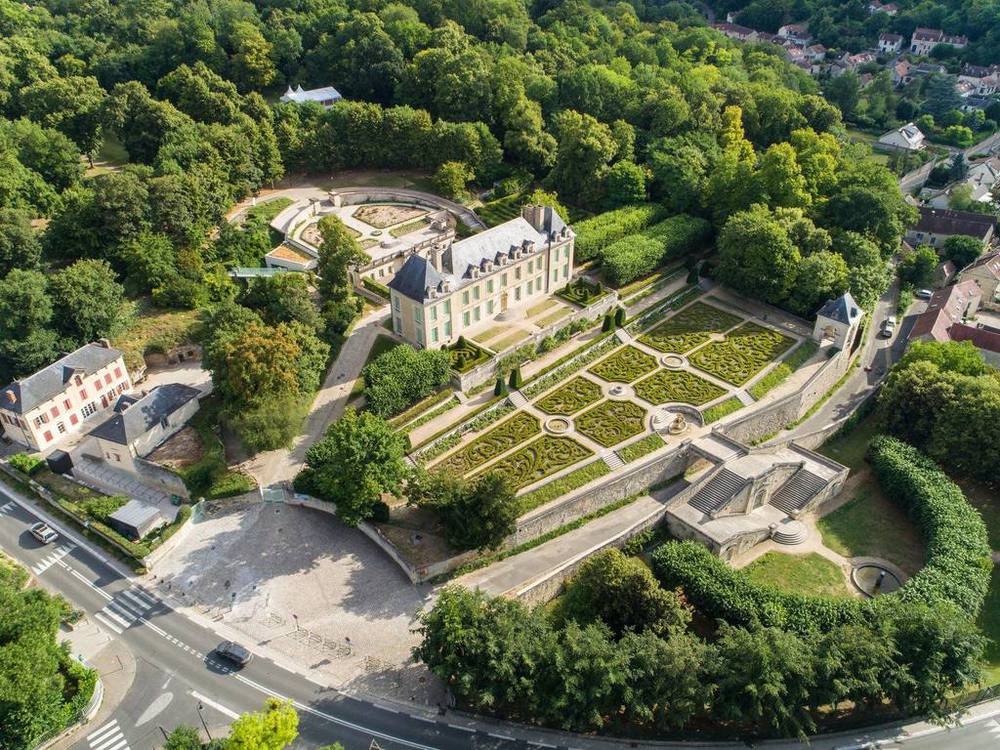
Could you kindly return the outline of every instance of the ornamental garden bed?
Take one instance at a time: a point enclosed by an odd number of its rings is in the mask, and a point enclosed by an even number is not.
[[[742,318],[702,302],[695,302],[641,336],[640,341],[657,350],[666,353],[684,353],[710,340],[712,333],[722,333],[739,324]]]
[[[538,433],[541,429],[538,420],[525,412],[517,412],[514,416],[480,436],[436,465],[434,469],[448,472],[461,476],[491,460]]]
[[[545,435],[497,462],[479,474],[498,472],[506,478],[510,487],[516,491],[578,462],[592,455],[592,451],[568,437]]]
[[[607,381],[629,383],[656,369],[658,365],[654,357],[632,346],[625,346],[610,356],[604,359],[589,369],[590,372]]]
[[[353,217],[377,229],[384,229],[402,222],[412,221],[424,216],[429,213],[424,209],[413,206],[391,204],[375,204],[361,206],[352,213]]]
[[[534,404],[540,409],[548,414],[571,415],[600,400],[601,396],[601,387],[581,376],[577,376]]]
[[[573,281],[563,288],[556,292],[556,296],[581,307],[587,307],[608,294],[601,284],[591,282],[582,278]]]
[[[451,369],[463,373],[489,361],[491,354],[461,335],[455,343],[445,349],[449,354]]]
[[[652,375],[635,384],[636,395],[650,403],[656,405],[671,402],[680,402],[698,406],[707,403],[725,395],[726,390],[690,372],[661,369]]]
[[[693,365],[706,372],[735,385],[742,385],[795,344],[794,340],[777,332],[753,323],[747,322],[728,334],[723,341],[714,341],[695,352],[689,358]]]
[[[627,464],[637,460],[661,448],[666,444],[663,439],[658,433],[654,432],[644,437],[618,449],[616,452],[619,458]]]
[[[646,411],[635,403],[624,401],[606,401],[575,418],[575,425],[578,432],[605,447],[610,447],[639,434],[644,431]]]
[[[393,228],[389,230],[390,235],[397,238],[420,230],[430,225],[430,223],[426,218],[422,218],[415,221],[409,222],[400,226]]]

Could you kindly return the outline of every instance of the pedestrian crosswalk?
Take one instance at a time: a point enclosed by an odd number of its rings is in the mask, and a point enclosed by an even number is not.
[[[87,743],[91,750],[130,750],[128,742],[117,720],[113,719],[104,725],[99,729],[87,736]]]
[[[0,515],[4,515],[14,509],[15,503],[11,501],[4,504],[0,505]]]
[[[30,566],[31,572],[37,576],[47,570],[71,552],[76,547],[71,543],[63,543],[54,548],[53,550],[44,556],[42,560]]]
[[[148,612],[157,602],[153,597],[137,588],[133,588],[116,593],[108,604],[101,610],[95,614],[95,619],[107,628],[116,633],[120,634]]]

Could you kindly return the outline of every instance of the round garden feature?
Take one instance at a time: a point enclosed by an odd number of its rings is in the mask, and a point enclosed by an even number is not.
[[[873,597],[881,594],[894,592],[903,584],[894,573],[886,568],[874,562],[867,562],[853,567],[851,574],[851,580],[860,591],[868,597]]]
[[[627,401],[632,400],[635,394],[634,388],[626,384],[618,383],[614,383],[605,387],[605,395],[610,399],[618,401]]]
[[[545,431],[555,435],[559,435],[564,434],[572,428],[572,422],[568,417],[560,416],[550,418],[544,422],[543,427]]]
[[[662,365],[667,368],[673,370],[680,370],[687,364],[687,358],[679,354],[669,353],[662,356],[660,360]]]

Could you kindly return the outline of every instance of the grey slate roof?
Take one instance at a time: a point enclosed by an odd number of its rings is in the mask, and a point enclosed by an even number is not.
[[[129,445],[137,439],[141,437],[163,420],[201,394],[198,389],[179,383],[172,383],[158,386],[140,399],[127,395],[120,397],[115,406],[115,414],[90,432],[91,436],[99,438],[122,445]]]
[[[388,287],[409,298],[421,302],[427,298],[427,289],[436,286],[444,278],[427,259],[416,255],[411,255],[389,283]]]
[[[861,314],[861,310],[849,292],[845,292],[841,297],[826,302],[816,315],[821,316],[849,325],[853,323]]]
[[[454,243],[445,252],[442,259],[442,265],[454,277],[456,282],[465,275],[470,265],[478,267],[483,260],[493,261],[500,252],[507,253],[513,245],[520,246],[526,241],[534,243],[536,250],[544,247],[548,239],[546,235],[538,231],[522,217],[516,218]]]
[[[0,408],[18,414],[23,414],[64,392],[66,385],[75,373],[79,373],[82,377],[88,376],[110,364],[122,356],[122,352],[116,349],[105,347],[100,344],[92,343],[83,346],[46,367],[31,375],[10,384],[0,393]]]

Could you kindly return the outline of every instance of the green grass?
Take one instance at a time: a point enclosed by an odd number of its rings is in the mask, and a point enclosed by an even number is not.
[[[728,333],[723,341],[713,341],[692,354],[690,360],[693,365],[706,372],[735,385],[741,385],[749,380],[769,363],[794,345],[794,340],[770,329],[749,322]]]
[[[640,341],[661,352],[682,354],[710,340],[712,333],[722,333],[732,328],[741,322],[742,318],[701,302],[696,302],[669,318],[640,337]]]
[[[518,193],[485,203],[475,211],[489,228],[514,218],[520,215],[520,208],[525,199],[525,193]]]
[[[571,310],[567,308],[563,307],[543,317],[536,322],[539,326],[543,328],[552,324],[566,317],[570,314]]]
[[[539,422],[536,418],[524,412],[518,412],[510,418],[477,438],[436,465],[433,469],[443,471],[459,476],[463,475],[491,460],[537,434],[540,430]]]
[[[570,438],[561,436],[542,435],[542,437],[498,461],[479,474],[497,472],[506,478],[510,487],[516,491],[578,462],[592,455],[591,451]]]
[[[511,347],[519,343],[529,337],[531,333],[518,329],[509,335],[503,338],[497,340],[491,344],[491,348],[498,352],[502,352]]]
[[[818,350],[818,345],[815,341],[807,340],[800,345],[786,358],[756,382],[748,391],[755,400],[760,400],[765,395],[788,379],[792,374],[803,366]]]
[[[247,210],[245,214],[246,221],[251,222],[260,221],[264,223],[268,223],[274,219],[278,214],[293,203],[292,199],[285,197],[281,197],[266,201],[261,202]]]
[[[126,365],[130,370],[134,370],[144,364],[144,354],[165,353],[178,345],[196,342],[199,333],[201,314],[196,310],[169,310],[157,308],[144,299],[140,301],[138,311],[126,331],[112,340],[112,345],[124,352]]]
[[[636,395],[652,404],[657,405],[670,402],[680,402],[698,406],[712,401],[726,394],[726,390],[690,372],[661,369],[652,375],[635,384]]]
[[[535,403],[536,407],[549,414],[571,415],[601,399],[601,389],[598,385],[583,377],[577,376]]]
[[[818,452],[843,464],[855,472],[860,471],[866,468],[865,456],[870,442],[881,430],[877,415],[872,414],[860,422],[848,433],[832,438],[818,448]]]
[[[424,227],[429,226],[430,222],[425,218],[421,218],[394,228],[389,231],[390,235],[397,238],[419,230]]]
[[[637,404],[626,401],[614,401],[608,400],[586,411],[575,419],[575,426],[578,432],[605,447],[610,447],[641,433],[645,428],[646,411]]]
[[[581,307],[585,307],[606,296],[607,293],[600,283],[592,283],[583,278],[579,278],[556,292],[556,296]]]
[[[449,353],[451,368],[457,372],[462,373],[488,361],[490,357],[489,353],[470,340],[461,337],[451,346],[443,348]]]
[[[572,471],[553,481],[546,484],[519,497],[520,513],[522,515],[555,499],[610,473],[610,469],[605,461],[597,460]]]
[[[985,652],[984,684],[991,685],[1000,683],[1000,566],[995,565],[992,573],[991,584],[979,615],[977,623],[980,629],[989,640]]]
[[[710,424],[724,417],[741,409],[743,405],[739,398],[734,396],[710,407],[703,412],[703,417],[706,424]]]
[[[657,368],[657,363],[654,357],[632,346],[625,346],[587,370],[608,382],[617,382],[630,383]]]
[[[850,592],[844,575],[836,564],[813,552],[803,555],[795,555],[773,552],[769,552],[747,566],[744,571],[754,583],[770,585],[787,592],[811,595],[840,596],[848,596]]]
[[[620,448],[616,452],[621,460],[627,463],[635,461],[663,447],[665,443],[658,433],[653,433],[638,440]]]
[[[844,505],[818,520],[817,525],[825,546],[846,557],[872,556],[885,559],[893,563],[912,576],[924,565],[923,546],[916,529],[903,510],[886,498],[869,472],[861,483],[853,491],[854,497]]]
[[[547,298],[527,309],[525,314],[527,318],[531,318],[548,310],[552,307],[559,304],[557,300],[551,298]]]

